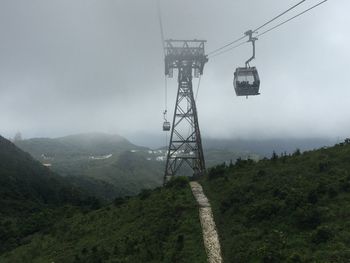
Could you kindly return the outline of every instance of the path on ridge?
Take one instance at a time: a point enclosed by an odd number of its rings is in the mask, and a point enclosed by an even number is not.
[[[214,220],[210,204],[207,198],[204,194],[202,186],[197,182],[190,182],[191,189],[194,196],[199,206],[199,210],[200,220],[202,228],[204,243],[209,263],[222,263],[221,249],[215,223]]]

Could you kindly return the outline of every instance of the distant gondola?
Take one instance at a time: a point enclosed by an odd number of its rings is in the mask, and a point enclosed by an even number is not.
[[[170,123],[171,122],[165,121],[163,124],[163,131],[170,131],[171,126]]]
[[[163,127],[163,131],[170,131],[171,127],[171,125],[169,121],[167,119],[167,111],[166,109],[163,113],[163,120],[164,118]]]

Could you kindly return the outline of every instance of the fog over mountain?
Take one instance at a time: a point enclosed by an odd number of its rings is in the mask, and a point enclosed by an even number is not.
[[[26,137],[53,137],[84,132],[105,132],[134,137],[138,134],[149,134],[165,141],[161,129],[164,101],[163,56],[155,1],[147,0],[51,0],[16,0],[0,2],[0,134],[10,138],[19,130]],[[349,36],[348,31],[350,2],[346,0],[332,0],[276,30],[261,37],[257,42],[257,57],[253,64],[258,67],[261,79],[261,95],[247,99],[235,96],[232,84],[234,67],[242,66],[251,53],[251,47],[247,45],[221,56],[210,59],[204,70],[198,100],[199,121],[203,137],[224,138],[245,138],[264,139],[275,138],[348,137],[350,128],[350,112],[348,78],[348,71],[350,67]],[[221,0],[217,1],[201,0],[160,0],[166,38],[195,39],[207,39],[207,51],[211,51],[239,37],[247,30],[257,27],[297,2],[293,0],[282,1],[276,0]],[[169,81],[168,102],[170,117],[174,107],[177,84],[175,77]],[[289,17],[318,2],[314,0],[308,0]],[[198,80],[194,79],[195,88]]]

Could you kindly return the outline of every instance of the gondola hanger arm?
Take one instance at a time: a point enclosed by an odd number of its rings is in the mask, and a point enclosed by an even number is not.
[[[252,57],[248,60],[247,60],[245,64],[246,64],[246,68],[250,67],[249,63],[254,59],[255,59],[255,41],[259,40],[258,39],[258,38],[253,36],[253,35],[255,32],[251,30],[249,30],[245,32],[245,35],[249,37],[248,41],[246,42],[251,42],[252,44],[253,49],[253,53]]]

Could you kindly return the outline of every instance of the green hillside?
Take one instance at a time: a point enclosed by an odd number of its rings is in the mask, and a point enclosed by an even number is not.
[[[15,144],[23,150],[28,152],[41,163],[50,164],[53,171],[65,177],[76,186],[96,195],[101,198],[110,200],[118,196],[136,195],[142,189],[159,187],[162,183],[163,173],[163,164],[153,159],[147,161],[149,149],[142,147],[136,146],[121,136],[96,133],[91,134],[81,134],[52,139],[46,138],[39,138],[19,141]]]
[[[97,133],[91,134],[81,134],[52,139],[46,138],[41,138],[18,141],[15,144],[23,150],[28,152],[34,157],[42,163],[51,164],[51,169],[58,174],[66,177],[72,184],[89,192],[102,199],[113,200],[115,197],[137,195],[141,189],[151,189],[160,186],[162,183],[165,164],[164,156],[166,152],[165,148],[154,150],[134,145],[124,138],[117,135],[112,135]],[[258,160],[259,156],[248,151],[240,152],[233,149],[215,149],[215,143],[212,143],[211,147],[205,150],[206,166],[210,167],[226,161],[227,163],[240,157],[245,158],[249,157]],[[192,174],[187,170],[188,175]],[[181,172],[185,173],[186,169]]]
[[[60,221],[47,233],[42,233],[34,235],[28,244],[22,246],[6,254],[0,255],[0,262],[39,262],[82,262],[86,263],[107,262],[128,262],[132,263],[145,262],[206,262],[206,256],[203,243],[197,207],[186,179],[178,179],[165,188],[161,188],[151,191],[144,191],[138,196],[128,200],[118,199],[111,205],[89,213],[77,213],[72,217]]]
[[[84,134],[80,134],[51,139],[52,138],[38,138],[16,141],[16,145],[25,151],[29,152],[37,159],[41,158],[43,153],[49,157],[66,159],[73,157],[91,155],[103,155],[107,153],[115,153],[122,152],[126,150],[137,149],[141,149],[141,147],[136,146],[124,138],[118,135],[112,135],[100,133],[88,133]]]
[[[66,215],[69,215],[71,208],[63,206],[71,205],[82,207],[91,205],[98,200],[86,197],[79,189],[73,187],[61,177],[55,174],[35,160],[28,154],[19,149],[12,143],[0,136],[0,240],[0,253],[23,243],[23,238],[45,228],[49,227],[61,214],[60,209],[66,210]]]
[[[298,150],[291,156],[278,156],[274,154],[271,160],[266,159],[259,162],[238,160],[237,164],[228,166],[222,165],[211,169],[207,177],[201,181],[212,204],[215,219],[219,233],[225,262],[349,262],[350,255],[350,140],[331,148],[326,148],[301,154]]]
[[[225,262],[348,262],[350,255],[350,180],[350,139],[333,147],[302,153],[298,150],[291,155],[278,156],[275,152],[271,158],[258,161],[238,159],[236,163],[228,165],[224,164],[211,168],[201,182],[212,206]],[[67,199],[54,199],[46,204],[41,191],[30,198],[41,210],[32,209],[32,220],[21,225],[36,226],[29,231],[22,231],[25,227],[16,227],[19,221],[15,213],[21,213],[21,208],[7,209],[7,218],[3,214],[0,228],[3,245],[0,254],[0,262],[206,262],[197,206],[185,178],[180,177],[173,181],[166,187],[142,191],[138,196],[131,198],[116,198],[113,204],[98,208],[98,203],[92,202],[88,205],[96,210],[84,208],[84,202]],[[32,159],[9,143],[5,142],[9,147],[1,154],[10,165],[13,159],[6,159],[6,154],[10,151],[13,156],[18,154],[21,161],[11,166],[12,170],[26,164],[26,157],[33,163]],[[119,165],[125,166],[137,176],[142,173],[134,167],[134,152],[123,152],[118,159]],[[13,183],[14,190],[6,192],[7,187],[2,187],[11,201],[21,197],[16,189],[25,179],[18,177]],[[144,158],[144,162],[137,161],[137,165],[146,167],[148,160]],[[62,207],[68,201],[76,205]],[[45,210],[41,208],[44,204],[51,207]],[[29,171],[29,167],[17,169]],[[20,239],[13,233],[21,233]],[[44,171],[50,171],[37,164]],[[8,229],[16,230],[9,233]]]
[[[1,213],[4,214],[18,212],[18,207],[6,206],[7,202],[15,203],[20,206],[24,203],[28,202],[52,205],[59,205],[67,203],[73,203],[80,200],[81,192],[75,188],[73,188],[61,177],[57,175],[32,158],[28,153],[26,153],[19,149],[12,143],[0,136],[0,193]]]
[[[205,262],[206,258],[198,215],[197,207],[186,179],[179,178],[164,188],[158,188],[154,190],[144,190],[136,197],[126,199],[118,198],[112,204],[101,207],[99,202],[95,198],[87,197],[81,192],[69,184],[64,177],[58,176],[10,142],[0,137],[0,208],[0,262],[85,262]],[[130,163],[127,158],[121,160]]]

